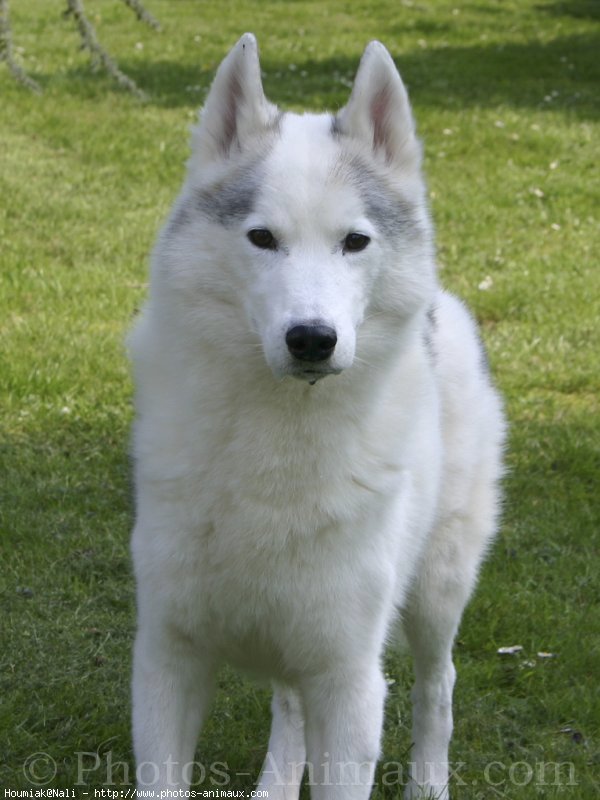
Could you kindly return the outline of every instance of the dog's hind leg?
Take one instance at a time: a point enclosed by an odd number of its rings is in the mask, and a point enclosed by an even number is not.
[[[199,656],[195,647],[185,637],[171,633],[158,633],[159,624],[146,623],[138,630],[134,652],[133,685],[133,737],[137,768],[136,775],[139,788],[151,788],[158,795],[163,789],[187,789],[192,779],[194,755],[201,724],[213,695],[214,670]]]
[[[305,764],[304,721],[299,698],[296,692],[286,687],[275,686],[272,704],[272,726],[268,751],[263,767],[258,788],[267,792],[270,800],[297,800]]]
[[[413,745],[410,763],[410,782],[406,789],[406,798],[433,798],[447,800],[449,775],[448,748],[453,728],[452,695],[456,674],[452,659],[452,647],[463,611],[476,581],[478,568],[495,525],[494,514],[487,511],[495,506],[492,487],[480,478],[473,488],[471,512],[461,511],[440,522],[431,536],[426,555],[403,614],[403,625],[414,659],[415,684],[412,691],[413,711]]]

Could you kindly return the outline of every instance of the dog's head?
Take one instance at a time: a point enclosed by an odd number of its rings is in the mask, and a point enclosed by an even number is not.
[[[357,358],[370,361],[385,349],[385,342],[425,308],[435,287],[430,227],[420,166],[421,155],[405,87],[386,48],[372,41],[362,58],[348,104],[335,115],[282,113],[264,97],[256,40],[248,33],[242,37],[219,67],[193,138],[193,150],[186,187],[167,227],[167,237],[186,242],[169,248],[175,263],[182,252],[198,261],[195,274],[187,262],[182,272],[196,289],[239,308],[243,322],[235,336],[243,349],[244,327],[248,352],[260,342],[265,360],[276,377],[291,375],[311,382],[349,368]]]

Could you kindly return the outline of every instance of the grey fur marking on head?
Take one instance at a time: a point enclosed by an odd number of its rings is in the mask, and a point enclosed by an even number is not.
[[[333,171],[336,176],[340,176],[355,186],[362,198],[367,216],[384,235],[390,238],[401,236],[413,238],[422,235],[422,231],[415,204],[401,196],[386,184],[385,177],[377,173],[359,154],[347,152],[342,153]]]
[[[226,227],[229,224],[239,222],[246,218],[253,210],[257,193],[262,182],[263,174],[262,165],[269,153],[275,137],[280,134],[284,112],[274,108],[272,118],[263,130],[261,138],[254,146],[256,148],[254,157],[251,162],[247,160],[235,170],[233,176],[214,186],[201,189],[195,193],[194,207],[206,218]]]
[[[240,153],[237,167],[233,166],[231,171],[225,179],[210,186],[192,189],[192,193],[180,201],[173,211],[167,229],[167,236],[175,234],[182,228],[192,223],[199,215],[208,220],[224,226],[241,221],[250,214],[254,207],[256,195],[262,180],[263,174],[262,164],[267,157],[275,136],[279,134],[284,113],[277,109],[263,133],[263,137],[254,145],[255,151],[252,160]],[[236,159],[231,153],[227,158]]]
[[[182,197],[173,210],[166,229],[166,237],[171,238],[200,217],[225,227],[240,221],[249,215],[254,207],[255,200],[262,178],[262,171],[259,165],[246,165],[215,185],[196,189]]]
[[[194,194],[194,208],[206,218],[226,227],[230,224],[242,221],[252,212],[262,177],[262,170],[254,165],[242,169],[235,173],[233,177],[216,186],[199,190]]]

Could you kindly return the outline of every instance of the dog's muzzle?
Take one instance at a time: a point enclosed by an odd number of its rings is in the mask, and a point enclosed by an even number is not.
[[[337,341],[337,335],[335,329],[322,324],[300,324],[292,327],[286,333],[286,344],[291,355],[299,361],[313,362],[321,362],[326,360],[333,354]]]
[[[297,324],[289,328],[286,334],[285,339],[288,350],[293,359],[292,366],[292,374],[296,377],[307,380],[313,384],[319,379],[329,374],[339,372],[327,363],[334,351],[337,343],[337,333],[332,327],[318,322]]]

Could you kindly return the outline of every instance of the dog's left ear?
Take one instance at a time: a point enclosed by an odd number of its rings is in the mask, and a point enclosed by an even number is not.
[[[384,158],[388,164],[411,169],[420,167],[421,149],[415,133],[415,126],[406,89],[387,49],[379,41],[373,41],[366,47],[357,72],[349,102],[337,115],[334,128],[343,134],[363,141]]]
[[[247,32],[239,40],[220,65],[201,113],[200,123],[194,132],[192,142],[194,157],[198,157],[201,163],[227,158],[237,150],[242,149],[247,141],[272,126],[278,118],[278,109],[265,98],[262,84],[257,42],[253,34]]]

